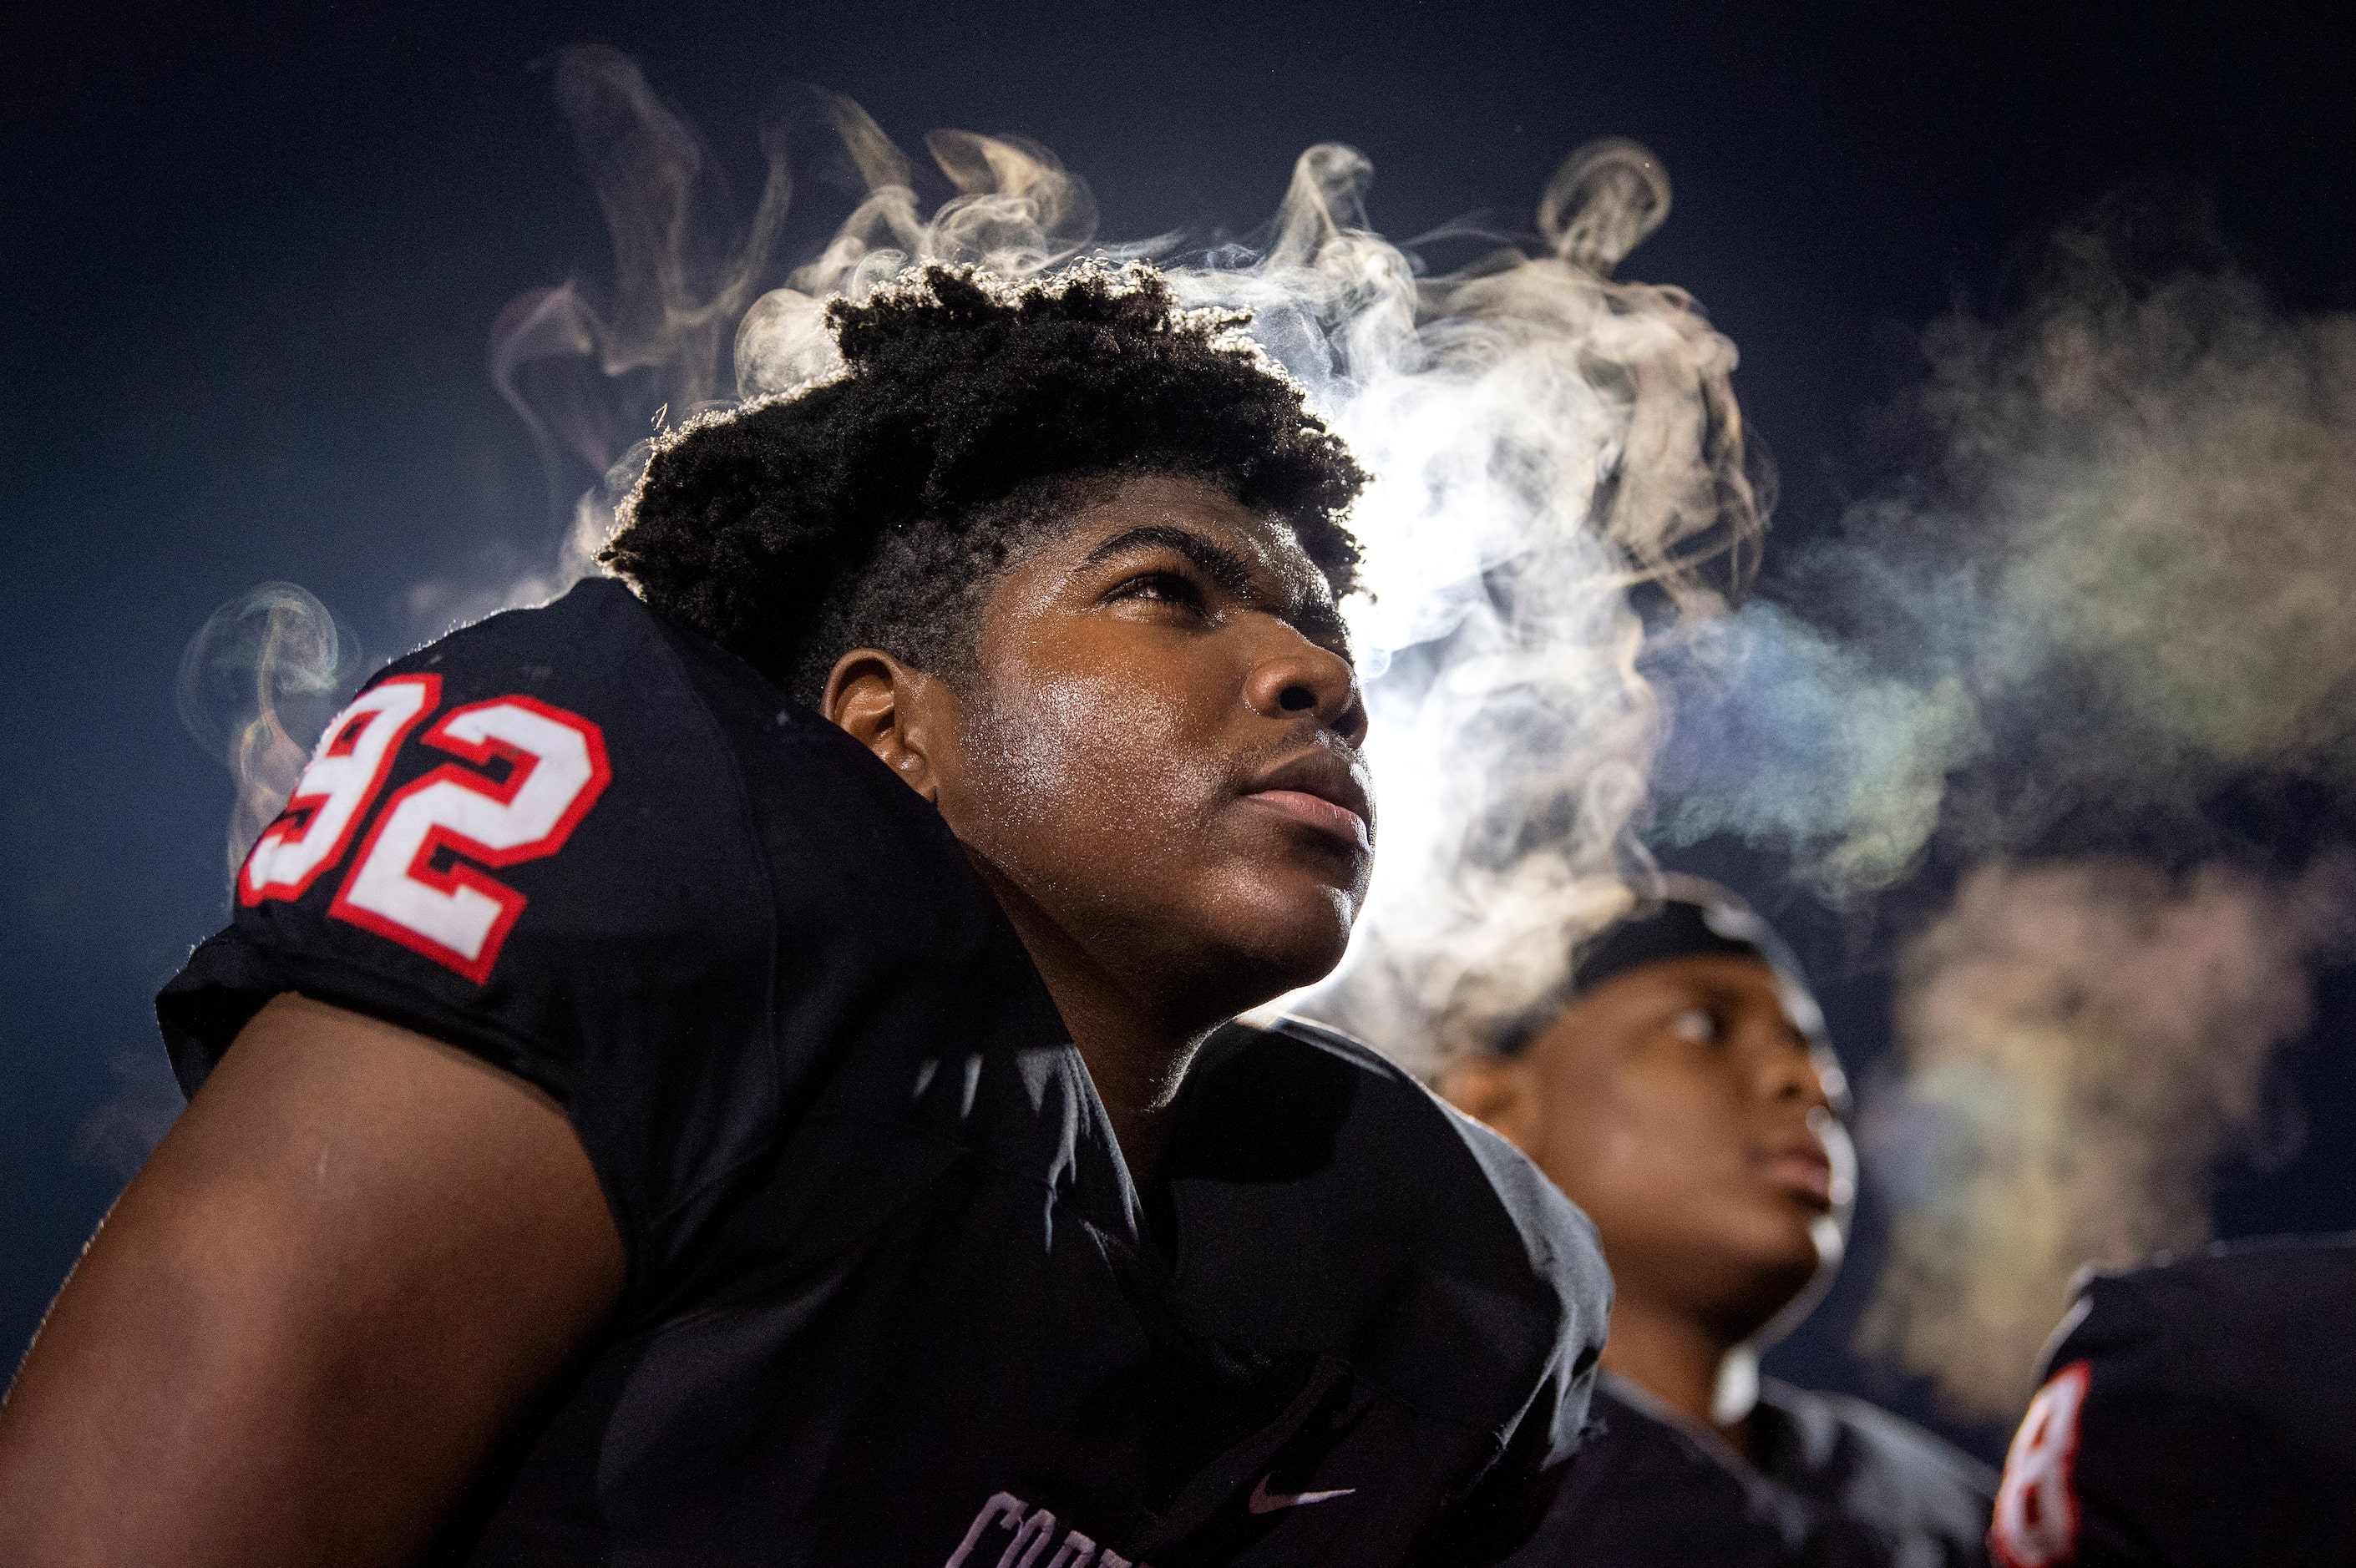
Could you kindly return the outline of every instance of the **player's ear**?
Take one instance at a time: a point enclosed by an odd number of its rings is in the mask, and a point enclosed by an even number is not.
[[[1526,1154],[1534,1152],[1543,1104],[1534,1072],[1520,1059],[1480,1053],[1451,1065],[1440,1075],[1435,1086],[1440,1095],[1458,1109],[1490,1126]]]
[[[865,746],[926,800],[938,804],[939,780],[933,748],[939,682],[879,649],[861,648],[845,653],[831,668],[819,704],[823,715]]]

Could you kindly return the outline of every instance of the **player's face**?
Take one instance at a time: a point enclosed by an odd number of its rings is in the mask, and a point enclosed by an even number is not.
[[[978,672],[959,693],[957,755],[938,761],[938,804],[954,832],[1123,986],[1205,1015],[1239,1010],[1322,976],[1339,959],[1370,875],[1374,824],[1368,781],[1359,752],[1367,720],[1329,586],[1288,530],[1191,479],[1132,480],[1007,571],[980,612]]]
[[[1620,1292],[1710,1315],[1735,1339],[1747,1338],[1804,1288],[1820,1263],[1815,1227],[1833,1210],[1835,1170],[1822,1129],[1829,1114],[1826,1093],[1805,1038],[1791,1020],[1772,969],[1756,958],[1697,955],[1644,965],[1600,983],[1538,1036],[1521,1061],[1530,1077],[1529,1115],[1522,1132],[1532,1157],[1596,1221]]]

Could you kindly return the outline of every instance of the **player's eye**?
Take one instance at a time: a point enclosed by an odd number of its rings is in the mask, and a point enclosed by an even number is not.
[[[1719,1039],[1723,1032],[1720,1022],[1715,1014],[1705,1008],[1689,1008],[1674,1015],[1668,1021],[1668,1029],[1676,1037],[1698,1043],[1710,1043]]]
[[[1204,604],[1203,592],[1195,582],[1183,574],[1166,571],[1155,571],[1140,573],[1123,581],[1111,591],[1109,598],[1171,603],[1199,610]]]

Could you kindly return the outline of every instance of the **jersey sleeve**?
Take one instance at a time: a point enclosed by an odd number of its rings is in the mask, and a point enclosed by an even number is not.
[[[696,1201],[766,1147],[782,1096],[774,1027],[776,908],[734,754],[649,612],[616,582],[596,581],[547,608],[496,616],[389,667],[329,725],[290,801],[237,870],[230,924],[201,945],[157,1000],[166,1042],[183,1088],[193,1094],[248,1020],[271,997],[289,991],[392,1021],[466,1051],[543,1089],[563,1106],[594,1164],[628,1248],[634,1285],[677,1254]]]
[[[2001,1568],[2113,1568],[2163,1560],[2151,1543],[2166,1542],[2169,1561],[2282,1564],[2344,1562],[2356,1533],[2356,1339],[2346,1327],[2356,1315],[2356,1235],[2268,1238],[2237,1243],[2126,1271],[2091,1273],[2045,1357],[2044,1380],[2012,1438],[1997,1498],[1989,1546]]]

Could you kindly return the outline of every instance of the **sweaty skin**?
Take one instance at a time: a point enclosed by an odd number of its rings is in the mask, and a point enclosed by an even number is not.
[[[925,675],[870,649],[844,656],[830,677],[824,710],[937,805],[1015,923],[1076,1038],[1134,1172],[1147,1175],[1164,1139],[1163,1115],[1200,1039],[1233,1014],[1327,972],[1340,958],[1371,869],[1371,807],[1359,750],[1367,720],[1328,588],[1287,532],[1196,481],[1156,477],[1131,482],[1008,571],[983,617],[978,669],[965,679]]]
[[[622,1245],[587,1157],[561,1109],[522,1081],[418,1034],[295,996],[280,997],[253,1019],[116,1206],[60,1295],[0,1411],[0,1562],[16,1568],[58,1565],[389,1564],[410,1560],[534,1391],[587,1346],[621,1288]],[[1370,871],[1371,820],[1357,750],[1366,721],[1327,586],[1288,532],[1190,480],[1132,480],[1012,567],[985,600],[974,670],[930,675],[872,649],[848,654],[832,671],[824,710],[939,808],[1023,935],[1098,1084],[1133,1168],[1149,1170],[1164,1137],[1162,1115],[1195,1046],[1224,1018],[1321,975],[1338,959]]]
[[[1567,1008],[1516,1057],[1479,1059],[1453,1070],[1440,1085],[1445,1096],[1518,1145],[1597,1224],[1616,1288],[1603,1361],[1697,1424],[1708,1426],[1718,1372],[1728,1352],[1751,1338],[1809,1285],[1820,1264],[1814,1223],[1831,1211],[1833,1170],[1820,1130],[1831,1112],[1804,1036],[1789,1019],[1773,973],[1763,961],[1737,955],[1692,955],[1653,963],[1604,979]],[[1747,1436],[1740,1424],[1719,1430],[1740,1448]]]

